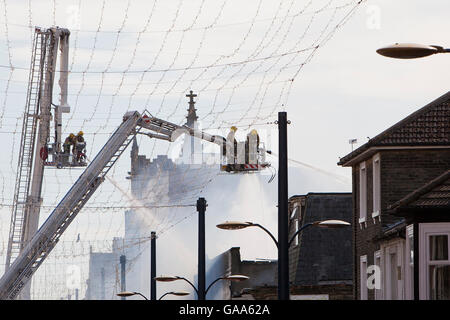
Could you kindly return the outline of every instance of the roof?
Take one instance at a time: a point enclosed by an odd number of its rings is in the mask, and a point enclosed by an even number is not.
[[[317,228],[312,227],[306,229],[299,235],[299,247],[291,247],[291,255],[292,272],[291,276],[295,285],[316,285],[323,281],[352,280],[352,267],[353,263],[352,254],[352,228],[329,229]],[[302,224],[320,220],[335,219],[343,220],[351,223],[352,219],[352,193],[309,193],[306,198]],[[299,251],[294,252],[294,248],[298,248]]]
[[[388,210],[395,211],[410,209],[450,209],[450,170],[447,170],[439,176],[418,189],[417,189],[400,200],[388,207]]]
[[[377,241],[388,240],[393,238],[404,237],[405,230],[407,225],[405,219],[402,219],[394,223],[390,224],[383,228],[381,233],[376,235],[373,237],[373,241]]]
[[[341,158],[337,165],[347,166],[348,162],[373,147],[398,146],[435,146],[450,145],[450,91],[410,115],[376,136],[360,147],[347,155]]]

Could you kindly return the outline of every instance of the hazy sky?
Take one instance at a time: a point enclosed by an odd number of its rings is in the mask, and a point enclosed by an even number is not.
[[[20,112],[25,96],[31,32],[27,25],[48,26],[54,24],[71,27],[71,73],[69,82],[71,114],[65,117],[64,133],[85,129],[91,157],[117,126],[124,111],[131,108],[141,110],[146,107],[153,113],[177,122],[183,121],[186,102],[185,93],[191,88],[199,94],[197,108],[204,128],[221,128],[224,135],[231,124],[246,125],[256,124],[260,130],[276,130],[275,126],[260,126],[264,122],[276,120],[276,111],[286,106],[291,122],[289,136],[289,157],[348,177],[348,170],[337,167],[335,163],[352,149],[347,140],[357,137],[359,145],[447,91],[444,71],[450,64],[449,56],[438,55],[422,59],[405,61],[385,58],[374,53],[377,48],[397,42],[410,42],[445,45],[444,34],[450,4],[446,1],[399,0],[395,1],[369,0],[360,5],[355,13],[312,58],[299,72],[288,95],[286,83],[298,69],[297,65],[306,61],[310,46],[323,30],[329,33],[356,1],[329,0],[307,1],[240,1],[238,7],[236,0],[212,1],[132,1],[99,1],[81,1],[30,1],[3,1],[0,14],[1,42],[0,65],[7,66],[11,63],[17,68],[11,77],[9,68],[0,68],[1,109],[4,114],[2,131],[16,131],[13,138],[10,133],[3,141],[14,157],[2,159],[0,168],[9,175],[15,171],[15,153],[20,137]],[[284,58],[272,66],[273,59],[243,67],[212,68],[204,74],[201,68],[215,62],[219,65],[307,49],[296,56],[287,69],[283,69]],[[168,151],[165,143],[154,149],[148,141],[143,141],[142,149],[150,156]],[[194,66],[189,72],[178,71],[122,74],[125,69],[129,71],[174,69]],[[348,4],[333,17],[332,8]],[[312,11],[326,9],[316,15],[311,23]],[[212,26],[212,31],[204,31],[204,26]],[[243,127],[238,133],[244,135],[247,129]],[[328,30],[326,23],[332,19]]]
[[[391,1],[390,0],[367,1],[353,17],[303,71],[296,83],[290,99],[289,116],[293,123],[290,133],[290,156],[331,170],[335,168],[342,174],[350,174],[348,169],[337,169],[336,162],[352,150],[347,141],[351,138],[358,138],[358,146],[366,142],[368,137],[372,138],[405,117],[448,91],[448,79],[446,70],[450,70],[450,55],[443,54],[420,59],[406,60],[390,59],[379,55],[374,51],[381,47],[398,42],[431,44],[449,47],[447,32],[450,23],[448,17],[450,10],[450,3],[444,0],[440,1],[403,0]]]

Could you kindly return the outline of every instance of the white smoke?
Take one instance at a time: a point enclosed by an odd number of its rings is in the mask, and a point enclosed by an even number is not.
[[[253,174],[238,174],[224,173],[219,175],[204,188],[200,196],[206,198],[208,205],[206,212],[206,247],[207,261],[226,251],[232,247],[240,247],[242,260],[253,260],[259,258],[277,259],[276,247],[271,238],[259,228],[250,228],[234,231],[227,231],[216,228],[216,225],[228,220],[241,221],[250,221],[263,225],[277,237],[277,179],[268,184],[269,175]],[[197,225],[198,221],[195,207],[179,208],[153,209],[144,215],[140,215],[142,222],[142,226],[150,225],[150,221],[154,221],[156,214],[160,220],[163,215],[180,216],[190,217],[163,233],[157,240],[157,275],[173,275],[182,276],[195,283],[197,271]],[[289,167],[289,177],[290,195],[312,192],[331,192],[348,191],[349,187],[331,176],[324,175],[308,168]],[[142,253],[136,260],[135,266],[130,269],[127,278],[127,290],[140,291],[149,294],[150,272],[149,246],[141,248]],[[177,281],[169,283],[157,283],[157,297],[169,291],[185,290],[193,292],[187,299],[196,299],[195,294],[190,286],[184,281]],[[175,296],[166,296],[165,299],[175,299]],[[209,299],[222,297],[207,295]],[[207,279],[207,285],[215,279]],[[226,287],[226,283],[214,285]],[[210,274],[221,274],[219,270]],[[144,230],[149,235],[152,230]],[[139,277],[132,276],[133,272]]]

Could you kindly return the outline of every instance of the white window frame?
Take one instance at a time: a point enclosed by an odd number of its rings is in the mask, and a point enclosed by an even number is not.
[[[297,218],[295,218],[294,221],[295,232],[298,232],[299,228],[299,219]],[[299,235],[298,233],[295,237],[294,242],[294,246],[297,246],[299,243]]]
[[[359,166],[359,219],[360,227],[366,226],[367,208],[367,174],[365,162],[361,162]]]
[[[372,158],[372,165],[373,171],[372,169],[373,183],[373,208],[372,217],[375,224],[376,222],[376,218],[380,216],[381,208],[381,173],[380,156],[381,155],[377,154]]]
[[[411,249],[414,250],[414,225],[408,225],[406,228],[405,251],[405,258],[404,265],[405,275],[404,279],[405,283],[405,300],[414,300],[414,259],[412,256],[412,263],[411,260]],[[413,242],[410,241],[410,237],[413,237]]]
[[[429,291],[430,291],[429,278],[429,265],[435,265],[440,264],[445,265],[450,264],[450,253],[449,251],[449,255],[448,260],[444,260],[437,262],[430,263],[429,241],[429,237],[433,235],[448,235],[448,241],[450,242],[450,223],[420,223],[419,226],[419,300],[429,300],[430,296]],[[450,243],[448,245],[448,250],[450,251]]]
[[[368,300],[368,295],[367,278],[367,255],[362,255],[364,256],[360,256],[360,300]]]

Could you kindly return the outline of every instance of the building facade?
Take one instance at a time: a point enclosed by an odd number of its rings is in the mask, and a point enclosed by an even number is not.
[[[418,272],[430,253],[426,229],[434,227],[425,224],[426,220],[407,219],[397,212],[405,209],[397,204],[403,203],[419,190],[446,172],[450,167],[450,92],[425,106],[378,135],[340,160],[339,165],[352,168],[353,219],[354,285],[354,297],[361,300],[386,299],[390,300],[405,299],[431,299],[435,296],[423,286],[418,286],[419,283],[429,283],[428,272]],[[436,216],[431,209],[426,215],[429,220],[439,224],[435,228],[444,235],[450,231],[446,216]],[[442,275],[449,282],[449,272]],[[439,238],[442,243],[444,238]]]

